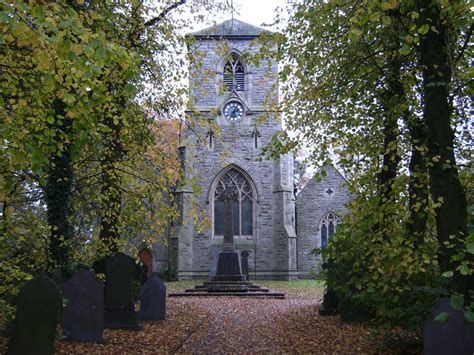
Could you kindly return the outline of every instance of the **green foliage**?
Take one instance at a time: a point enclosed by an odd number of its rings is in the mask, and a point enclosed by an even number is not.
[[[162,267],[159,272],[159,276],[165,281],[168,282],[177,281],[178,279],[178,271],[177,266],[175,261],[171,260],[164,265]]]
[[[468,237],[460,241],[455,242],[455,239],[459,237],[452,236],[451,243],[447,242],[449,248],[454,248],[460,244],[464,246],[461,250],[457,249],[457,253],[452,256],[453,266],[453,270],[443,272],[442,277],[448,279],[452,279],[457,276],[460,277],[470,276],[474,275],[474,233],[470,233]],[[474,322],[474,289],[468,287],[467,295],[463,295],[456,292],[451,292],[450,301],[453,308],[458,310],[463,309],[465,317],[469,321]],[[442,317],[440,314],[438,317]]]
[[[370,321],[373,325],[390,329],[397,326],[413,329],[421,324],[429,312],[436,299],[441,293],[437,260],[435,256],[438,247],[436,238],[432,235],[426,237],[421,247],[416,247],[412,240],[407,239],[402,225],[394,222],[403,215],[396,216],[390,225],[384,226],[385,231],[375,230],[373,225],[378,223],[372,210],[361,205],[361,201],[354,200],[353,205],[359,207],[348,214],[343,224],[339,226],[336,235],[330,240],[328,248],[321,252],[323,257],[331,262],[331,267],[327,274],[327,283],[333,287],[339,295],[343,319]],[[391,238],[383,238],[386,233]]]
[[[283,62],[280,77],[283,100],[279,109],[286,114],[288,131],[278,136],[266,150],[273,157],[296,148],[309,152],[308,162],[322,165],[330,160],[344,172],[354,198],[345,221],[322,254],[331,266],[326,275],[328,286],[335,289],[340,299],[343,316],[353,319],[364,319],[381,328],[402,327],[413,330],[420,326],[437,298],[448,285],[447,279],[442,277],[439,262],[447,260],[440,231],[451,222],[445,218],[440,225],[439,209],[447,200],[438,195],[430,199],[428,176],[434,165],[445,164],[443,169],[455,171],[454,157],[446,160],[432,153],[428,140],[424,102],[423,69],[419,64],[420,44],[431,34],[442,29],[427,24],[434,19],[425,19],[426,9],[420,10],[417,6],[440,9],[443,26],[449,26],[444,43],[449,43],[452,54],[451,69],[459,75],[454,83],[433,83],[429,85],[445,85],[456,103],[453,116],[448,124],[459,132],[454,145],[447,144],[448,150],[456,152],[458,159],[469,159],[466,137],[470,136],[465,124],[470,90],[467,63],[471,53],[465,44],[471,33],[468,1],[461,1],[456,3],[430,2],[389,1],[346,2],[336,1],[315,2],[309,0],[296,2],[283,36],[274,36],[280,47],[275,55]],[[452,274],[469,272],[466,265],[458,260]],[[462,258],[465,253],[457,243],[452,255]],[[432,175],[431,185],[438,180]]]
[[[150,4],[146,2],[22,1],[0,2],[0,93],[0,249],[1,314],[10,314],[12,303],[22,282],[38,271],[67,266],[70,272],[79,266],[91,266],[94,261],[110,252],[107,242],[97,238],[104,229],[104,222],[111,222],[114,237],[121,237],[113,243],[120,251],[129,251],[139,244],[149,246],[162,239],[169,231],[169,220],[177,219],[178,211],[173,199],[175,189],[182,178],[181,167],[177,159],[179,107],[183,104],[184,87],[175,85],[184,77],[187,68],[184,56],[178,55],[185,47],[185,39],[177,33],[188,25],[187,20],[169,18],[172,12],[181,11],[185,1]],[[211,8],[212,4],[188,4],[185,9],[198,18]],[[65,206],[59,218],[50,216],[54,208],[59,212]]]

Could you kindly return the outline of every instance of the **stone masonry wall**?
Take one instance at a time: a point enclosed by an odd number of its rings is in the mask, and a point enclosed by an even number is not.
[[[321,246],[320,224],[322,219],[327,213],[333,212],[341,218],[347,211],[346,205],[350,202],[350,194],[346,186],[344,186],[345,180],[339,172],[333,166],[326,166],[322,169],[326,170],[327,175],[319,182],[313,177],[298,195],[296,200],[297,222],[297,231],[298,265],[299,277],[308,277],[319,272],[320,266],[322,262],[321,258],[310,254],[313,249]],[[328,189],[331,189],[332,193],[327,193]]]

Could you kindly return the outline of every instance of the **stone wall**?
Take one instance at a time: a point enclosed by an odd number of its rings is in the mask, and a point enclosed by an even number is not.
[[[333,166],[328,165],[323,168],[326,174],[319,182],[313,177],[298,195],[296,200],[297,222],[297,231],[298,265],[299,277],[309,277],[319,272],[322,261],[320,257],[312,256],[311,251],[315,248],[321,246],[320,223],[323,218],[327,213],[333,212],[341,218],[348,211],[346,206],[350,201],[350,194],[348,190],[344,185],[346,181],[342,176]]]

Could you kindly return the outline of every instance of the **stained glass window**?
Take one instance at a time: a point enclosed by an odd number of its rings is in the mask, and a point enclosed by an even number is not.
[[[253,235],[253,190],[248,180],[241,172],[234,168],[231,168],[221,177],[217,184],[214,195],[214,235],[223,235],[224,231],[225,220],[224,203],[222,197],[223,192],[226,191],[234,193],[236,197],[236,201],[232,201],[233,228],[235,236],[249,235]]]

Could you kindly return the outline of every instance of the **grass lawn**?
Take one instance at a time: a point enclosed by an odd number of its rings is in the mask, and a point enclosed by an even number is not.
[[[250,280],[254,283],[267,288],[285,293],[288,298],[302,298],[306,299],[310,298],[321,299],[323,294],[325,285],[324,281],[311,279],[301,279],[303,280],[286,281],[264,280]],[[197,285],[201,284],[206,280],[183,280],[185,281],[166,282],[168,292],[174,292],[181,291],[185,289],[192,288]]]

